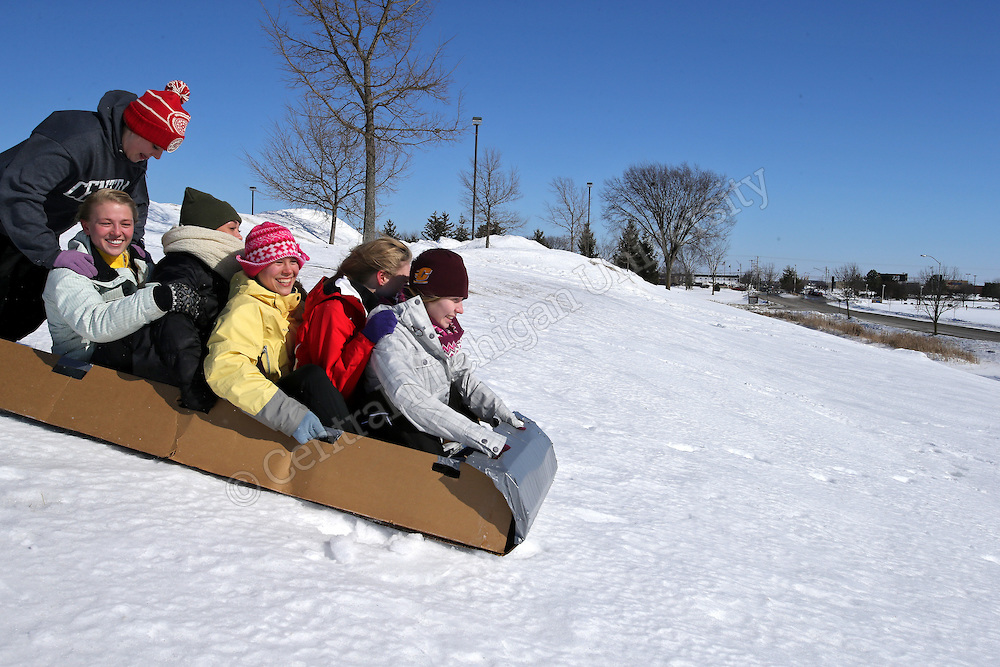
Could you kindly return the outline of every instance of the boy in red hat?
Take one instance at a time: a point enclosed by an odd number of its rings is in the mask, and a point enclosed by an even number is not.
[[[0,154],[0,338],[14,341],[34,331],[46,319],[41,295],[49,269],[65,267],[92,279],[98,273],[91,257],[77,250],[60,250],[59,235],[74,225],[77,210],[89,194],[104,188],[120,189],[130,195],[137,205],[134,238],[136,253],[145,254],[141,247],[148,206],[146,168],[149,157],[159,159],[164,151],[172,152],[183,142],[190,116],[183,108],[191,93],[182,81],[172,81],[161,91],[149,90],[140,97],[125,91],[109,91],[102,97],[96,112],[58,110],[37,126],[26,140]]]

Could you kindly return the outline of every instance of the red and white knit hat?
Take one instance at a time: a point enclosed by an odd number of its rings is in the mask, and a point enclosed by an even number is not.
[[[272,222],[263,222],[253,228],[247,236],[243,253],[237,255],[237,259],[247,276],[254,277],[265,267],[271,263],[287,257],[295,258],[301,267],[309,258],[301,249],[291,233],[287,228]]]
[[[129,104],[124,111],[124,122],[135,133],[168,152],[174,152],[183,141],[191,115],[182,108],[182,104],[190,99],[190,90],[183,81],[176,80],[168,83],[163,91],[148,90],[140,97]]]

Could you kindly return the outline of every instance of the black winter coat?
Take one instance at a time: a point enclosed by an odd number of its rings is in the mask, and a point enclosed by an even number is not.
[[[148,208],[146,177],[147,161],[132,163],[122,151],[123,114],[128,104],[137,98],[135,94],[124,91],[110,91],[103,96],[96,112],[76,111],[56,111],[36,127],[28,139],[0,154],[0,232],[8,236],[17,248],[36,265],[50,268],[60,251],[58,235],[73,226],[80,203],[91,193],[102,188],[114,188],[127,192],[136,203],[138,211],[133,240],[141,245]]]
[[[148,281],[161,283],[182,282],[194,288],[202,299],[202,313],[196,321],[181,313],[169,313],[136,333],[133,345],[133,374],[176,386],[181,389],[181,405],[188,408],[208,412],[218,399],[205,380],[203,364],[207,351],[206,344],[219,314],[227,302],[229,294],[229,281],[193,255],[185,252],[168,253],[154,268]]]

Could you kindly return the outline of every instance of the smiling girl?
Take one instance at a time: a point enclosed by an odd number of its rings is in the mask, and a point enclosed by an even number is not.
[[[243,270],[235,275],[231,284],[230,299],[221,314],[209,339],[204,368],[207,382],[214,392],[267,426],[294,438],[300,443],[327,436],[327,428],[339,428],[348,413],[344,400],[320,366],[306,365],[293,371],[296,331],[300,323],[298,312],[304,291],[296,282],[301,266],[310,259],[301,249],[288,229],[271,222],[265,222],[253,228],[247,237],[245,251],[236,257]]]
[[[397,315],[398,326],[377,343],[366,371],[369,388],[380,393],[389,404],[369,406],[368,426],[374,436],[440,455],[455,453],[467,446],[495,457],[502,453],[507,439],[479,421],[502,421],[521,429],[523,424],[491,389],[473,374],[471,359],[460,350],[463,331],[457,317],[464,312],[464,301],[468,296],[468,276],[461,256],[452,251],[438,248],[426,251],[413,261],[408,288],[413,297],[390,309]],[[372,312],[371,319],[389,308],[383,305]]]

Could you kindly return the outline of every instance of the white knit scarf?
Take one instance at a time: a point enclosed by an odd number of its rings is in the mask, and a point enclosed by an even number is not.
[[[186,252],[198,258],[226,280],[230,280],[240,268],[235,255],[244,249],[244,242],[227,233],[197,226],[186,225],[173,228],[163,235],[162,242],[165,253],[178,252]]]

